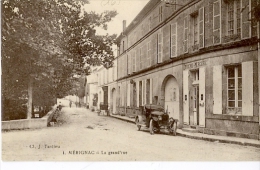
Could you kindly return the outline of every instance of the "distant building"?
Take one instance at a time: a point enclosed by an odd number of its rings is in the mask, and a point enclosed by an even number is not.
[[[87,76],[87,82],[85,88],[86,103],[89,108],[92,109],[96,110],[97,109],[98,95],[98,68],[96,67],[92,67],[90,70],[91,74]]]
[[[196,128],[202,133],[259,139],[259,133],[259,48],[257,42],[257,34],[259,27],[252,11],[257,4],[257,0],[174,0],[166,2],[159,0],[150,0],[142,10],[128,26],[123,21],[123,33],[118,37],[119,45],[117,88],[117,113],[133,116],[139,112],[139,106],[150,103],[163,105],[170,115],[180,121],[179,128],[188,127]]]

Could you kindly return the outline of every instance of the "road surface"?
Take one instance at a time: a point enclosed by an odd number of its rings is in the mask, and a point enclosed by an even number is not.
[[[2,132],[2,160],[5,161],[260,161],[260,149],[254,147],[231,144],[226,144],[193,139],[177,136],[172,136],[161,134],[150,135],[149,131],[138,131],[135,125],[111,117],[103,116],[99,116],[95,113],[83,108],[70,107],[63,107],[61,115],[59,119],[59,124],[52,127],[48,127],[40,129]]]

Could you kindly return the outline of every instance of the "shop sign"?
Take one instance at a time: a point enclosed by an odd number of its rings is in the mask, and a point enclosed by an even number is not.
[[[197,68],[203,66],[207,65],[206,64],[206,61],[204,60],[200,61],[197,61],[189,64],[185,64],[185,69],[192,69]]]

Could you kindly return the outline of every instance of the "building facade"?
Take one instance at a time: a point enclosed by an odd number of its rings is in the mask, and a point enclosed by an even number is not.
[[[107,69],[103,66],[96,67],[88,78],[88,85],[90,90],[89,99],[90,104],[90,108],[93,107],[97,110],[101,110],[100,105],[108,105],[110,113],[116,113],[116,104],[117,98],[116,91],[117,87],[116,83],[117,75],[117,59],[115,59],[113,63],[113,67]],[[96,106],[91,105],[91,101]]]
[[[150,0],[129,26],[125,28],[125,20],[123,24],[123,33],[118,37],[119,49],[117,73],[117,85],[116,90],[117,98],[116,113],[135,116],[139,111],[139,106],[150,103],[162,105],[171,117],[179,119],[179,128],[188,127],[196,127],[200,132],[209,134],[233,136],[259,139],[259,49],[258,44],[259,24],[253,12],[258,2],[257,0],[174,0],[165,2],[160,0]]]

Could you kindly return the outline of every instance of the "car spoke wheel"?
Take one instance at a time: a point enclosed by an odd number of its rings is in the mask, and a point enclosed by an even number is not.
[[[177,132],[177,122],[174,122],[171,129],[172,133],[172,135],[176,136]]]
[[[154,134],[154,130],[153,119],[151,119],[150,122],[150,128],[149,126],[150,130],[150,134],[153,135]]]
[[[136,119],[136,123],[138,130],[139,132],[141,128],[141,125],[139,125],[139,118]]]

